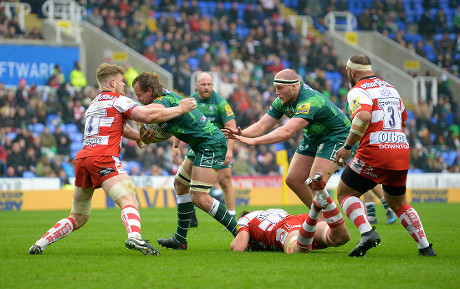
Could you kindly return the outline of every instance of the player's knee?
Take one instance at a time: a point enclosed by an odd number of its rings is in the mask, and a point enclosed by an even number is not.
[[[88,216],[88,219],[91,212],[91,205],[92,199],[85,200],[81,201],[78,201],[74,199],[72,201],[72,205],[71,214],[77,215],[80,216]]]
[[[183,186],[189,187],[190,186],[191,178],[190,176],[182,166],[181,166],[177,172],[175,176],[175,178],[174,185],[176,190],[180,189],[181,188],[181,184]]]
[[[126,195],[136,196],[136,192],[132,180],[129,178],[125,178],[115,184],[111,187],[107,193],[108,196],[115,202],[122,197]]]

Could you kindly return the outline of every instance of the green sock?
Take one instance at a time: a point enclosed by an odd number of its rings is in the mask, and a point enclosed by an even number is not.
[[[375,203],[373,202],[366,202],[365,205],[367,212],[367,216],[370,217],[368,216],[374,217],[376,216]]]
[[[386,211],[387,209],[388,211],[389,207],[384,198],[381,198],[380,200]]]
[[[234,217],[229,213],[225,206],[226,205],[221,204],[218,200],[214,199],[214,201],[210,211],[207,213],[210,215],[219,222],[226,227],[228,231],[229,231],[234,235],[232,236],[236,236],[236,226],[237,224]]]
[[[189,194],[186,194],[188,197],[177,196],[178,200],[177,208],[178,218],[177,228],[174,237],[178,242],[182,244],[186,243],[186,239],[188,230],[190,225],[190,219],[192,214],[194,210],[194,205],[191,201]]]

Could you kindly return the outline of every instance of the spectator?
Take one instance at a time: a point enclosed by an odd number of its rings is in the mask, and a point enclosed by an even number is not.
[[[80,61],[76,61],[74,65],[74,69],[71,71],[70,76],[70,82],[73,87],[81,89],[87,85],[87,81],[85,76],[82,70],[81,71]]]
[[[8,151],[7,164],[8,176],[11,177],[22,177],[22,175],[25,170],[24,163],[25,165],[25,151],[22,151],[19,143],[15,141],[12,145],[11,151],[9,153]]]

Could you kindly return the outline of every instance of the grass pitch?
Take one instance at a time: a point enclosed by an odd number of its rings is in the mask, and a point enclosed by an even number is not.
[[[359,232],[346,217],[347,224],[352,236],[351,241],[342,247],[325,249],[307,254],[289,254],[270,252],[232,252],[228,249],[233,236],[227,231],[222,231],[222,226],[202,211],[197,212],[199,227],[188,231],[188,251],[177,251],[160,247],[155,240],[160,237],[170,237],[175,231],[177,212],[173,209],[141,209],[143,239],[148,239],[161,252],[161,256],[144,256],[140,252],[125,249],[126,234],[120,219],[120,209],[94,210],[87,224],[67,237],[48,247],[42,255],[28,255],[28,248],[60,219],[68,215],[69,211],[4,211],[0,212],[0,288],[252,288],[450,288],[459,288],[460,248],[460,204],[430,203],[425,204],[412,204],[420,216],[429,240],[433,245],[439,256],[434,258],[418,257],[416,244],[398,221],[392,225],[386,225],[383,207],[377,204],[377,214],[380,224],[376,225],[382,240],[381,245],[368,251],[365,258],[351,258],[347,256],[359,239]],[[292,214],[307,213],[306,207],[282,207]],[[243,207],[247,209],[267,209],[259,207]]]

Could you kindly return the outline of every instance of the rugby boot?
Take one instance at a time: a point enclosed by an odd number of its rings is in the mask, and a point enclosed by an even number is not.
[[[29,254],[41,254],[43,251],[41,247],[39,245],[35,244],[29,249]]]
[[[133,249],[137,250],[141,252],[145,255],[160,255],[160,252],[151,245],[149,244],[147,240],[137,239],[133,238],[129,238],[125,241],[125,245],[127,249]]]
[[[419,253],[418,256],[437,256],[436,252],[435,251],[432,247],[432,246],[431,242],[428,247],[421,249],[419,249]]]
[[[372,227],[371,231],[361,234],[361,238],[356,247],[350,252],[348,256],[353,257],[364,257],[367,251],[372,248],[378,245],[380,245],[380,237],[376,231],[375,233],[375,227]]]
[[[189,227],[193,228],[197,228],[198,226],[198,221],[196,215],[196,209],[194,209],[192,214],[191,216],[190,225]]]
[[[397,218],[396,214],[390,209],[389,208],[386,212],[387,217],[387,221],[386,224],[392,224],[396,222],[396,218]]]
[[[179,243],[173,236],[169,238],[161,238],[157,239],[157,242],[163,247],[169,248],[177,250],[186,250],[187,248],[187,242],[182,244],[183,243]]]

